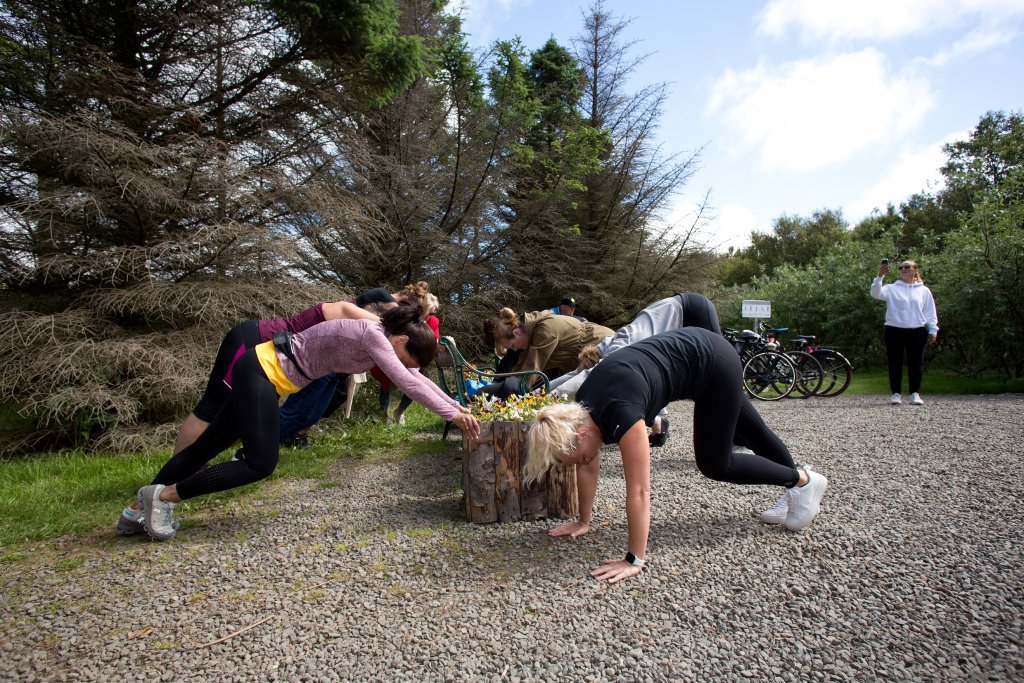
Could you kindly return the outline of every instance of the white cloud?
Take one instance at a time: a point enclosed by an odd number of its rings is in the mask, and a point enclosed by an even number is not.
[[[743,205],[734,203],[723,206],[718,212],[717,218],[710,222],[707,231],[710,236],[710,243],[716,250],[724,252],[730,247],[734,247],[738,249],[745,248],[751,244],[750,237],[752,231],[767,232],[770,226],[759,224],[755,214]]]
[[[972,31],[954,44],[951,48],[940,52],[928,60],[929,64],[940,67],[961,57],[983,53],[1007,44],[1011,43],[1018,38],[1019,32],[1015,30],[1006,28],[985,28]]]
[[[932,192],[939,190],[943,185],[943,179],[939,170],[948,160],[942,148],[945,144],[969,139],[971,131],[965,130],[947,136],[942,140],[918,149],[910,149],[903,151],[893,163],[884,177],[866,190],[853,202],[845,208],[844,213],[849,221],[854,224],[876,209],[883,210],[890,203],[896,206],[908,199],[915,193],[927,191]]]
[[[780,38],[785,36],[791,28],[798,32],[804,40],[892,40],[945,28],[960,28],[966,23],[977,21],[993,25],[1024,16],[1024,3],[1018,0],[860,0],[853,2],[846,0],[770,0],[759,15],[758,32]]]
[[[674,198],[664,219],[658,222],[656,229],[662,229],[672,226],[679,234],[694,228],[694,244],[713,251],[724,252],[730,247],[742,248],[750,245],[750,233],[754,230],[768,231],[771,226],[760,224],[753,212],[743,205],[735,203],[719,208],[705,203],[709,197],[685,193]]]
[[[498,38],[511,38],[512,36],[497,36],[495,26],[509,19],[513,12],[527,7],[532,4],[534,0],[458,0],[449,6],[451,11],[463,17],[463,28],[469,35],[469,42],[476,47],[485,47]]]
[[[722,125],[719,137],[732,143],[734,153],[756,147],[763,171],[807,171],[844,161],[866,148],[886,143],[916,127],[933,105],[934,97],[927,81],[911,70],[891,73],[884,54],[869,48],[858,52],[801,60],[773,66],[763,64],[745,71],[727,70],[713,85],[705,111],[708,117],[718,119]]]

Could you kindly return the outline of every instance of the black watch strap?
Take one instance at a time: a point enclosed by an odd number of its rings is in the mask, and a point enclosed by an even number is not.
[[[625,559],[629,564],[643,568],[646,564],[646,560],[644,559],[637,558],[631,551],[627,551]]]

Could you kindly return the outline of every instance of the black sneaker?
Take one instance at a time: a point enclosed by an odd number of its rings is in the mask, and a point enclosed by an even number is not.
[[[652,447],[661,447],[665,445],[669,432],[669,423],[668,419],[663,417],[661,420],[661,433],[657,434],[649,434],[649,445]]]
[[[281,441],[281,445],[284,446],[296,448],[305,448],[310,445],[307,434],[299,433],[289,439]]]

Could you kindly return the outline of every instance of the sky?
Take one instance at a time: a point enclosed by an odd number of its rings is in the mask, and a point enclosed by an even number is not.
[[[967,137],[987,111],[1024,111],[1024,0],[605,0],[604,9],[631,23],[625,32],[637,56],[648,55],[628,86],[632,92],[650,84],[665,83],[669,92],[657,137],[662,153],[688,156],[701,147],[700,168],[668,209],[666,219],[685,228],[692,223],[696,208],[710,190],[710,219],[703,236],[717,249],[748,246],[751,231],[770,232],[774,221],[783,215],[809,217],[818,209],[840,210],[851,226],[891,203],[897,206],[915,193],[941,189],[942,145]],[[496,40],[520,37],[528,51],[536,50],[552,37],[566,47],[583,29],[583,14],[591,0],[451,0],[449,7],[461,11],[471,47],[483,52]]]

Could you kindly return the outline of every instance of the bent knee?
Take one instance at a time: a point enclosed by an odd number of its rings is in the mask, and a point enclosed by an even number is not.
[[[717,481],[729,482],[729,464],[727,460],[715,458],[705,458],[697,457],[696,462],[698,470],[704,477]]]

